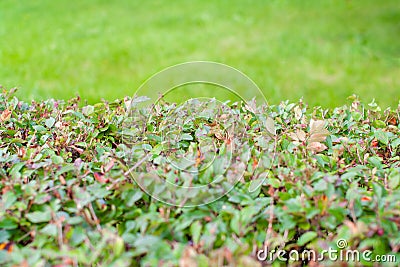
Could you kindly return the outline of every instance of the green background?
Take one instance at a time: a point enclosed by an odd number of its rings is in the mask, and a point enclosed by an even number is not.
[[[352,94],[357,94],[365,101],[371,101],[374,97],[381,106],[398,106],[400,91],[400,4],[398,0],[328,1],[212,1],[103,1],[99,0],[83,1],[52,1],[48,0],[28,1],[1,0],[0,5],[0,84],[7,88],[19,87],[18,95],[25,100],[50,98],[69,98],[78,94],[90,103],[98,102],[101,98],[112,100],[133,94],[140,84],[156,72],[175,64],[196,60],[207,60],[225,63],[242,71],[255,81],[263,91],[270,103],[278,103],[286,98],[294,101],[302,97],[310,104],[331,107],[346,103],[346,98]],[[190,89],[173,92],[177,98],[190,96]],[[246,92],[240,92],[247,98]],[[215,90],[210,90],[211,97]]]

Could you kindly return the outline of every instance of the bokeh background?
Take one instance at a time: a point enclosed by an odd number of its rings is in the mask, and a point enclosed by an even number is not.
[[[0,4],[0,84],[7,88],[18,87],[20,97],[25,100],[51,98],[69,98],[78,94],[90,103],[94,103],[103,98],[111,101],[132,94],[151,75],[171,65],[194,60],[209,60],[224,63],[239,69],[256,82],[263,91],[270,103],[277,103],[287,99],[295,101],[302,97],[312,106],[332,107],[344,104],[348,95],[357,94],[363,101],[371,101],[374,97],[381,106],[397,106],[400,94],[400,2],[396,0],[330,0],[286,1],[282,0],[260,1],[227,0],[209,1],[196,0],[186,1],[142,1],[122,0],[118,1],[92,0],[85,1],[47,0],[24,1],[2,0]],[[190,89],[180,93],[185,97],[190,96]],[[251,97],[250,93],[243,91],[244,97]]]

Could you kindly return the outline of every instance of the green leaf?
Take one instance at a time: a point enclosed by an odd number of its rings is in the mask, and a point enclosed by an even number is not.
[[[145,235],[137,238],[134,244],[135,246],[141,248],[150,249],[160,243],[160,238],[156,236],[149,235]]]
[[[14,193],[15,192],[9,191],[3,195],[3,200],[2,198],[3,204],[3,206],[5,210],[9,209],[15,202],[17,199],[17,198]]]
[[[85,240],[86,236],[85,230],[80,226],[79,226],[72,228],[71,243],[71,245],[76,246],[78,245]]]
[[[265,126],[268,132],[273,135],[276,135],[275,121],[270,117],[267,117],[266,121]]]
[[[17,222],[14,219],[10,218],[6,218],[4,217],[0,219],[0,229],[6,229],[4,230],[11,229],[16,229],[18,226]]]
[[[391,146],[393,149],[397,148],[400,144],[400,138],[395,139],[392,143],[391,141]]]
[[[313,186],[316,191],[321,191],[319,192],[326,191],[328,187],[328,186],[327,182],[323,179],[318,180],[315,184],[314,182]]]
[[[74,165],[72,164],[67,164],[57,171],[56,176],[58,176],[64,173],[69,172],[75,169]],[[56,162],[60,162],[58,158],[56,161]]]
[[[297,243],[299,246],[303,246],[311,241],[311,240],[315,239],[318,235],[317,233],[313,231],[308,231],[310,232],[307,232],[300,236],[300,237],[297,242]]]
[[[143,195],[142,191],[138,190],[130,190],[127,194],[125,199],[128,201],[126,203],[127,207],[132,207],[135,203],[137,201],[141,199]]]
[[[252,206],[245,206],[240,212],[240,220],[244,227],[248,224],[250,223],[253,218],[253,217],[258,211],[256,207]]]
[[[192,236],[192,239],[195,244],[198,244],[199,242],[202,228],[202,224],[198,221],[195,221],[190,227],[190,232]]]
[[[181,139],[181,140],[185,140],[189,141],[193,140],[193,139],[192,135],[186,133],[182,134]]]
[[[45,212],[38,211],[34,211],[36,212],[32,212],[25,215],[28,220],[34,223],[38,223],[49,222],[51,219],[51,215],[50,211],[43,211]]]
[[[373,156],[368,158],[368,162],[371,163],[371,164],[379,169],[383,168],[382,167],[381,158],[380,158],[376,156]]]
[[[148,134],[147,137],[149,141],[157,141],[155,142],[160,143],[162,141],[162,137],[159,136],[154,134]]]
[[[20,172],[23,167],[24,167],[25,163],[26,162],[19,162],[15,164],[14,165],[11,169],[10,172],[11,177],[14,177],[12,178],[17,179],[21,177],[21,173]]]
[[[280,219],[282,229],[287,230],[289,230],[295,228],[297,223],[293,218],[292,216],[286,214],[285,216],[281,216],[283,217],[278,219]]]
[[[230,222],[230,226],[233,231],[238,235],[240,235],[240,215],[238,211],[235,211],[234,215],[231,221]]]
[[[46,131],[46,128],[41,125],[34,125],[33,128],[35,130],[38,132],[42,132]]]
[[[52,117],[51,117],[47,119],[46,118],[45,124],[47,128],[52,128],[55,123],[56,120]]]
[[[384,122],[380,120],[376,120],[372,123],[375,128],[385,128],[386,126],[385,122]]]
[[[151,151],[152,150],[152,146],[149,144],[142,144],[142,148],[146,151]]]
[[[377,139],[377,140],[386,145],[388,145],[389,141],[389,138],[388,133],[381,130],[377,130],[374,134],[374,135]]]
[[[259,178],[254,180],[251,180],[249,185],[249,189],[248,189],[250,193],[255,192],[261,185],[262,187],[262,185],[266,178],[264,177]]]
[[[62,164],[64,161],[62,157],[60,156],[54,155],[50,157],[51,161],[55,164]]]
[[[9,232],[3,229],[1,229],[0,232],[0,244],[6,241],[10,238],[10,234],[8,233]]]
[[[86,116],[87,116],[91,115],[94,111],[94,106],[90,105],[86,106],[82,108],[82,113]]]
[[[388,180],[388,184],[389,188],[393,190],[397,188],[399,186],[400,182],[400,171],[394,171],[389,175]]]
[[[69,218],[65,221],[69,224],[72,225],[77,225],[83,222],[84,219],[82,217],[78,216],[74,216]]]
[[[116,257],[119,257],[123,252],[125,248],[124,240],[120,237],[116,237],[115,244],[114,242],[113,249],[114,253]]]
[[[267,183],[271,185],[275,188],[279,188],[281,184],[280,180],[279,180],[276,178],[267,178]]]
[[[353,112],[351,113],[353,118],[354,118],[355,121],[360,121],[362,117],[362,114],[358,112]]]
[[[41,232],[39,233],[53,237],[56,237],[57,235],[57,226],[54,224],[49,224],[47,225],[39,231]]]

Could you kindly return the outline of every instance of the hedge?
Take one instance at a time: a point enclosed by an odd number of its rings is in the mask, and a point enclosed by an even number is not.
[[[311,108],[301,100],[296,103],[282,102],[278,105],[258,105],[254,102],[227,102],[223,105],[232,115],[224,115],[225,110],[213,99],[181,106],[161,100],[153,105],[136,105],[146,98],[138,97],[87,105],[77,97],[68,101],[54,100],[23,102],[14,96],[14,89],[0,94],[0,245],[0,265],[10,266],[260,266],[269,264],[301,266],[305,264],[317,266],[313,260],[282,260],[276,257],[262,261],[260,251],[276,249],[301,252],[309,249],[319,255],[326,249],[372,251],[371,257],[395,255],[397,262],[378,264],[397,265],[400,259],[400,107],[383,110],[375,103],[363,104],[353,95],[350,104],[333,109]],[[209,184],[199,191],[169,191],[168,182],[186,186],[195,184]],[[319,264],[336,266],[338,262],[325,255]],[[234,121],[239,126],[230,138],[228,129]],[[371,266],[377,263],[362,258],[357,264]],[[222,160],[228,155],[231,160],[224,170]],[[185,164],[180,160],[182,156],[196,159]],[[209,182],[219,177],[220,184],[211,186]],[[240,173],[237,184],[230,176]],[[217,157],[211,159],[207,156],[211,152]]]

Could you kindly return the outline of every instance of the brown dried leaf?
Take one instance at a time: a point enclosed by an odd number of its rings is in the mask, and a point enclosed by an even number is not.
[[[321,142],[325,141],[326,137],[329,135],[329,131],[325,130],[323,132],[317,133],[312,134],[309,139],[309,142]]]
[[[318,132],[324,129],[325,121],[321,120],[315,120],[311,119],[310,122],[310,134],[313,134],[314,132]]]
[[[195,259],[195,258],[197,255],[196,251],[191,247],[189,246],[187,246],[184,250],[182,254],[182,256],[179,262],[179,266],[182,267],[194,267],[198,266],[197,262]]]
[[[295,141],[296,141],[300,142],[305,141],[306,137],[306,133],[303,130],[297,129],[296,132],[292,133],[289,133],[288,136]]]
[[[311,120],[310,123],[310,133],[309,142],[320,142],[325,141],[326,137],[330,134],[328,130],[326,129],[325,128],[325,121],[321,120]]]
[[[108,172],[113,168],[115,161],[114,159],[111,159],[111,161],[107,163],[108,164],[104,166],[104,172]]]
[[[318,153],[323,151],[328,148],[327,147],[327,146],[319,142],[312,142],[307,145],[307,149],[308,149],[314,152]]]
[[[0,122],[2,122],[6,121],[10,119],[11,115],[12,112],[9,110],[7,109],[3,111],[0,116]]]
[[[109,180],[107,179],[106,179],[104,175],[100,173],[96,172],[94,174],[95,179],[99,182],[101,183],[105,183]]]

